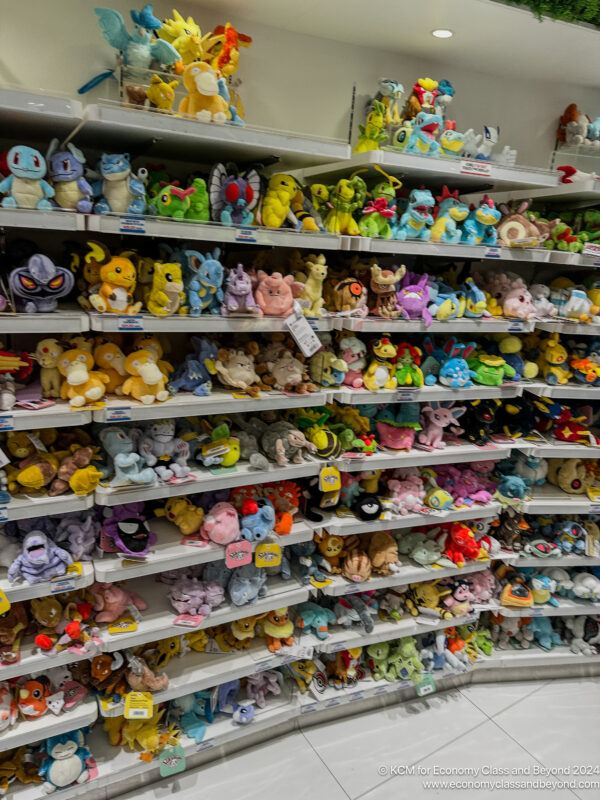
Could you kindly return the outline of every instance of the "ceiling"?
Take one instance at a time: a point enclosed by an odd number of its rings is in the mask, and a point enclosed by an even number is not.
[[[521,74],[526,82],[524,100],[528,91],[534,91],[531,78],[597,88],[600,84],[600,32],[585,26],[573,25],[548,19],[539,22],[529,10],[506,6],[491,0],[218,0],[218,16],[266,25],[308,35],[371,47],[438,62],[445,62],[471,70],[476,63],[483,74]],[[430,35],[434,28],[449,28],[455,32],[451,39],[437,39]],[[187,5],[199,6],[215,12],[215,5],[204,0],[188,0]]]

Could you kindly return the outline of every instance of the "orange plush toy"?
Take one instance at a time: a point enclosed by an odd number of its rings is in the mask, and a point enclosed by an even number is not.
[[[562,115],[560,116],[556,134],[557,141],[561,142],[565,142],[566,138],[566,129],[569,122],[578,122],[579,113],[577,104],[571,103],[566,108]]]

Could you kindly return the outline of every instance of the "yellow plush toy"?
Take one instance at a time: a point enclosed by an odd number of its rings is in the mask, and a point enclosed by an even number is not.
[[[125,368],[130,377],[123,384],[123,394],[130,395],[144,404],[149,405],[156,401],[163,402],[168,398],[169,394],[165,387],[166,380],[165,376],[158,367],[156,355],[152,350],[136,350],[128,355],[125,362]]]
[[[168,83],[162,80],[159,75],[153,74],[150,85],[146,91],[146,95],[151,107],[163,112],[171,112],[175,96],[175,88],[179,85],[179,81],[175,80]]]
[[[147,299],[147,310],[157,316],[169,316],[177,313],[181,315],[187,314],[188,310],[185,304],[185,295],[181,267],[179,263],[168,263],[156,262],[153,274],[152,287]]]
[[[164,517],[178,527],[182,534],[187,535],[194,534],[198,532],[202,526],[204,519],[204,512],[202,508],[194,506],[188,498],[184,497],[177,497],[168,500],[163,508],[156,509],[155,513],[157,517]]]
[[[327,275],[327,267],[324,256],[321,254],[318,256],[309,256],[305,263],[308,272],[308,276],[303,289],[300,295],[300,300],[307,300],[310,306],[302,308],[304,315],[310,317],[321,317],[324,301],[322,293],[323,289],[323,283]]]
[[[75,348],[66,352],[62,355],[58,364],[59,371],[66,379],[61,388],[61,398],[69,401],[71,406],[80,407],[89,402],[97,402],[103,397],[110,379],[105,373],[91,371],[94,364],[94,358],[88,351],[79,348]]]
[[[40,366],[40,379],[43,397],[50,398],[56,398],[60,397],[61,389],[61,376],[57,366],[64,351],[63,348],[56,339],[47,338],[42,340],[37,344],[34,356],[35,359]]]
[[[190,64],[185,68],[183,75],[183,83],[188,92],[187,96],[182,99],[179,105],[179,112],[194,117],[203,122],[225,123],[231,116],[227,102],[220,94],[219,75],[206,63],[197,61]]]
[[[127,376],[125,365],[125,355],[119,346],[112,342],[104,340],[101,340],[95,348],[93,353],[94,359],[99,370],[107,376],[109,380],[106,386],[106,392],[111,394],[123,395],[122,386]]]

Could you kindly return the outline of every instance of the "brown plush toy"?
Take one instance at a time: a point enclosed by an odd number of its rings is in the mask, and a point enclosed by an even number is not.
[[[397,542],[389,532],[380,531],[372,534],[369,544],[368,554],[372,564],[373,570],[376,574],[383,575],[388,575],[398,570],[400,565]]]

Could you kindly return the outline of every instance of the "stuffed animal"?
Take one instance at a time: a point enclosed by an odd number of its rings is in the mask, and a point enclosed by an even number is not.
[[[126,429],[115,426],[106,426],[99,434],[99,438],[111,462],[110,466],[114,472],[114,476],[108,486],[121,486],[130,484],[147,485],[154,485],[157,481],[157,475],[152,467],[144,468],[144,460],[142,456],[135,452],[135,447],[132,437]]]
[[[56,339],[43,339],[38,342],[36,349],[33,355],[40,367],[40,381],[42,385],[42,396],[48,398],[59,398],[61,393],[61,377],[58,365],[64,349]]]
[[[255,603],[259,598],[264,597],[267,593],[266,581],[267,577],[265,571],[251,563],[244,566],[236,567],[232,572],[227,588],[228,595],[232,603],[237,606]]]
[[[179,113],[193,117],[203,122],[213,122],[222,124],[232,119],[232,113],[228,104],[229,96],[226,79],[221,77],[212,69],[210,65],[201,61],[196,61],[187,65],[183,73],[183,83],[188,93],[179,103]]]
[[[146,305],[149,312],[157,316],[169,316],[175,314],[185,315],[188,310],[184,303],[186,298],[182,276],[181,265],[177,263],[169,263],[155,262],[151,289],[146,300]]]
[[[53,207],[49,199],[55,196],[55,189],[44,179],[46,174],[46,161],[40,152],[30,147],[23,145],[18,145],[11,148],[6,155],[6,168],[10,174],[0,182],[0,194],[4,195],[2,202],[3,208],[25,208],[45,210],[49,210]]]
[[[15,298],[17,310],[29,313],[54,311],[57,307],[57,301],[68,294],[74,286],[74,275],[66,268],[55,265],[50,258],[42,254],[34,253],[21,265],[10,272],[8,278],[8,284]]]
[[[305,602],[298,606],[296,612],[295,625],[301,630],[314,633],[319,639],[326,639],[329,634],[329,626],[336,623],[336,616],[331,610],[324,608],[313,602]]]
[[[136,314],[140,311],[142,302],[134,302],[133,294],[136,284],[136,268],[130,259],[124,256],[111,257],[110,252],[104,245],[96,242],[88,242],[88,246],[99,268],[100,287],[89,296],[89,302],[98,312],[109,312],[123,314]]]
[[[193,505],[191,501],[185,497],[178,497],[167,500],[164,507],[156,509],[155,513],[158,518],[163,516],[178,527],[182,534],[189,535],[197,533],[202,526],[205,520],[205,515],[203,509]]]
[[[125,360],[125,369],[129,376],[122,385],[122,394],[130,395],[144,404],[149,405],[155,402],[163,402],[168,399],[169,393],[166,389],[166,377],[161,371],[157,363],[158,359],[153,351],[145,349],[139,349],[129,354]]]
[[[23,540],[21,553],[10,566],[7,575],[9,582],[13,583],[19,579],[26,581],[29,585],[41,582],[48,581],[55,577],[61,576],[65,574],[68,566],[72,564],[73,560],[70,553],[54,544],[41,530],[33,530],[28,533]]]
[[[213,506],[205,517],[201,530],[201,534],[204,539],[215,543],[224,546],[236,541],[240,538],[240,525],[237,512],[231,504],[226,502],[219,502]]]
[[[244,269],[242,264],[238,264],[235,269],[230,269],[227,276],[222,308],[222,315],[237,314],[251,314],[257,316],[262,316],[262,311],[254,298],[252,288],[252,279]]]
[[[148,466],[152,467],[160,479],[166,481],[174,477],[183,478],[190,474],[190,469],[187,463],[190,454],[188,442],[175,436],[176,428],[174,420],[157,420],[149,425],[139,442],[139,452],[144,458]]]
[[[256,303],[263,314],[268,316],[287,317],[292,314],[294,306],[294,296],[292,290],[295,281],[293,275],[282,276],[278,271],[269,275],[262,270],[257,270],[258,283],[255,292]]]
[[[421,408],[423,420],[423,429],[418,435],[418,441],[428,447],[435,449],[444,449],[446,445],[443,439],[444,429],[452,425],[456,424],[458,419],[465,413],[466,409],[464,406],[454,407],[454,403],[444,405],[443,403],[433,402],[428,405]]]
[[[303,307],[303,312],[305,316],[318,318],[322,316],[322,309],[324,304],[323,295],[323,283],[327,276],[327,267],[325,258],[322,254],[316,257],[312,257],[306,260],[305,264],[308,271],[308,276],[303,289],[300,295],[300,300],[308,302],[308,306]]]
[[[244,349],[240,348],[228,349],[220,347],[214,366],[217,375],[223,385],[243,390],[252,397],[258,397],[260,390],[268,391],[270,387],[262,381],[256,371],[254,357],[260,352],[256,342],[250,342]]]
[[[188,250],[184,252],[186,279],[186,290],[190,316],[198,316],[203,312],[217,315],[221,314],[221,305],[224,299],[222,288],[224,270],[219,258],[221,253],[220,248],[215,248],[213,252],[204,255],[196,251]]]
[[[98,402],[104,395],[110,378],[102,372],[92,371],[94,360],[90,352],[79,348],[75,348],[62,353],[58,362],[58,371],[66,378],[61,388],[61,398],[69,401],[71,406],[80,407],[89,402]]]
[[[94,611],[96,611],[96,621],[100,623],[105,622],[109,623],[113,622],[123,615],[127,610],[128,606],[132,605],[140,611],[146,610],[147,606],[145,602],[140,596],[128,589],[125,589],[114,583],[107,583],[95,582],[89,590],[94,600]]]
[[[84,177],[85,155],[70,141],[64,150],[58,149],[59,141],[56,137],[51,141],[46,156],[48,167],[48,175],[54,187],[54,201],[61,208],[88,214],[92,212],[92,202],[93,190]]]
[[[99,198],[94,205],[94,213],[99,214],[117,213],[121,214],[142,215],[146,208],[146,200],[144,184],[132,176],[131,162],[129,153],[115,154],[109,154],[103,153],[97,164],[97,170],[102,178],[93,184],[94,195]]]

